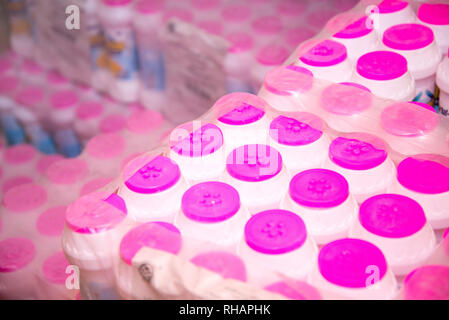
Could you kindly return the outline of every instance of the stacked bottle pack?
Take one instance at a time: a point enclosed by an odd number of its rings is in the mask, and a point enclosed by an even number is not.
[[[54,70],[48,71],[32,60],[24,59],[10,52],[0,57],[0,113],[1,127],[5,135],[7,144],[12,145],[28,142],[45,154],[53,154],[58,153],[68,157],[76,157],[81,153],[82,149],[91,138],[101,133],[112,133],[122,130],[126,124],[126,120],[133,112],[145,109],[139,104],[122,104],[108,96],[103,96],[94,89],[85,85],[73,83]]]
[[[435,110],[439,111],[436,86],[436,80],[441,88],[442,104],[441,113],[448,114],[444,110],[446,86],[445,74],[449,33],[449,3],[424,3],[386,0],[374,5],[367,1],[360,2],[357,9],[336,16],[327,23],[321,34],[314,39],[304,42],[288,60],[296,66],[306,68],[319,78],[334,82],[355,82],[364,86],[377,96],[400,101],[412,101],[424,103],[434,106]]]
[[[77,198],[107,185],[127,162],[146,150],[155,148],[170,127],[156,111],[138,110],[125,119],[124,127],[114,132],[100,134],[89,140],[80,156],[73,158],[64,158],[59,155],[47,155],[39,152],[30,144],[19,144],[1,149],[0,183],[2,200],[0,211],[0,299],[73,299],[79,296],[79,286],[77,280],[77,268],[70,266],[62,250],[61,239],[65,222],[65,214],[68,205]]]
[[[328,0],[314,1],[276,0],[256,1],[245,4],[234,0],[215,0],[211,1],[193,0],[184,1],[138,0],[119,1],[113,0],[86,0],[82,9],[86,17],[85,24],[89,38],[92,76],[90,84],[101,91],[106,91],[117,100],[128,103],[138,101],[147,107],[153,107],[163,100],[165,85],[164,49],[159,34],[164,25],[173,19],[181,20],[229,42],[228,54],[224,62],[228,81],[228,91],[253,91],[260,87],[265,71],[274,66],[282,64],[292,50],[301,42],[311,37],[323,27],[325,22],[335,14],[352,8],[357,2],[356,0],[342,0],[337,2]],[[12,34],[12,45],[15,50],[26,55],[33,51],[23,45],[25,37],[24,33]],[[26,18],[33,15],[25,14],[28,1],[8,1],[11,8],[17,7],[20,2],[24,10],[22,16]],[[32,46],[34,40],[37,48],[43,44],[29,35],[27,44]],[[31,18],[30,26],[36,27]],[[18,12],[11,9],[11,15]],[[45,63],[51,65],[51,60]]]
[[[331,129],[323,119],[307,111],[282,112],[273,108],[262,98],[246,93],[233,93],[220,99],[203,119],[174,128],[164,149],[146,153],[129,162],[107,191],[95,192],[79,198],[68,207],[62,246],[70,263],[80,268],[82,297],[89,299],[208,298],[303,298],[388,299],[432,296],[447,299],[447,283],[432,280],[432,268],[447,274],[449,262],[448,238],[442,235],[449,224],[447,209],[449,198],[448,148],[436,151],[422,143],[423,154],[405,155],[397,152],[393,138],[367,133],[361,128],[351,133],[342,133]],[[400,104],[420,114],[420,119],[438,117],[434,112],[411,103]],[[385,102],[394,107],[398,103],[370,95],[373,105],[382,110]],[[431,293],[424,291],[423,281],[437,282]],[[315,86],[327,87],[330,83],[313,78]],[[371,116],[371,126],[383,120]],[[408,137],[397,137],[405,146]],[[438,137],[431,137],[433,144],[438,144]],[[267,291],[281,295],[267,295]],[[441,128],[447,136],[447,127]]]

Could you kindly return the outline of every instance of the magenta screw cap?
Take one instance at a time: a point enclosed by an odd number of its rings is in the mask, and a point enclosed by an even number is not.
[[[439,25],[443,26],[445,25],[449,25],[449,4],[439,3],[423,3],[419,8],[417,13],[419,20],[432,25]]]
[[[259,213],[251,217],[248,221],[245,227],[245,239],[248,246],[254,250],[266,254],[281,254],[290,252],[301,247],[305,242],[307,235],[306,227],[302,219],[297,215],[289,211],[283,210],[267,210]]]
[[[428,27],[421,24],[411,23],[409,24],[404,24],[396,25],[387,29],[384,33],[382,41],[387,47],[398,50],[414,50],[418,49],[423,48],[431,44],[434,40],[434,35],[432,30]]]
[[[246,273],[246,269],[244,264],[242,260],[237,256],[233,254],[223,251],[214,251],[200,254],[191,259],[192,263],[199,267],[202,267],[219,274],[221,276],[226,279],[232,279],[239,280],[245,282],[247,277]]]
[[[449,168],[439,163],[434,161],[417,159],[412,157],[409,157],[400,162],[397,168],[397,180],[403,187],[416,192],[428,194],[437,194],[447,192],[449,191]]]
[[[321,275],[329,282],[339,286],[350,288],[366,288],[368,284],[367,279],[372,270],[376,270],[380,280],[385,276],[387,269],[387,263],[381,250],[369,242],[358,239],[345,238],[331,242],[322,247],[318,256],[318,264]]]
[[[328,208],[335,207],[343,203],[349,196],[349,186],[345,178],[337,172],[325,169],[312,169],[303,171],[295,175],[290,182],[289,189],[289,195],[297,204],[313,208]]]
[[[230,218],[236,214],[240,207],[240,200],[238,192],[231,186],[225,183],[212,181],[214,182],[206,182],[197,184],[188,189],[183,195],[181,208],[185,216],[194,221],[205,223],[212,223],[224,221]]]
[[[387,152],[384,150],[376,149],[372,144],[355,139],[350,139],[339,137],[331,142],[329,149],[329,158],[336,164],[341,167],[352,170],[367,170],[378,166],[386,160],[387,156]]]
[[[395,79],[400,77],[407,72],[407,60],[400,54],[390,51],[373,51],[362,56],[358,59],[356,69],[361,76],[368,79],[382,81]]]
[[[152,248],[175,254],[176,254],[180,251],[182,244],[182,239],[180,231],[173,225],[165,222],[149,222],[136,227],[128,232],[123,238],[120,244],[120,254],[122,258],[127,264],[132,265],[132,260],[139,250],[145,247]]]
[[[173,186],[180,179],[181,175],[179,167],[175,162],[168,158],[163,156],[157,156],[141,168],[124,183],[131,190],[138,193],[151,194],[166,190]]]
[[[363,202],[359,211],[359,221],[364,228],[370,232],[379,236],[389,238],[401,238],[413,235],[424,227],[426,220],[424,211],[420,205],[413,199],[397,194],[381,194],[372,197]]]
[[[218,120],[223,123],[231,125],[243,125],[252,123],[257,121],[263,117],[265,113],[264,111],[242,101],[241,105],[236,107],[235,109],[219,118]]]
[[[223,135],[220,129],[215,125],[211,124],[207,124],[193,132],[188,136],[175,145],[171,147],[172,150],[180,155],[184,156],[193,157],[198,157],[205,156],[211,154],[215,152],[221,148],[223,144]]]
[[[87,234],[99,233],[107,231],[113,228],[123,221],[126,218],[127,212],[126,206],[124,200],[116,194],[112,194],[108,195],[102,192],[97,192],[82,197],[77,200],[68,207],[66,214],[66,223],[71,229],[78,233]]]
[[[373,29],[368,27],[367,21],[368,17],[364,17],[350,24],[340,31],[339,32],[334,34],[333,37],[343,39],[350,39],[362,37],[368,34],[373,31]]]
[[[408,2],[407,1],[395,0],[384,0],[378,5],[379,13],[383,14],[386,13],[393,13],[402,10],[408,6]]]
[[[251,144],[249,145],[245,145],[235,149],[227,156],[226,166],[227,172],[236,179],[251,182],[258,182],[267,180],[277,175],[282,170],[282,158],[279,152],[275,149],[267,145],[257,144]]]
[[[284,145],[297,146],[306,145],[312,143],[317,140],[322,136],[323,132],[319,130],[313,128],[307,124],[299,121],[293,118],[283,116],[279,116],[273,120],[270,125],[270,136],[279,143]]]
[[[300,60],[304,63],[311,66],[322,67],[326,67],[335,65],[340,63],[344,61],[347,57],[347,51],[345,46],[335,41],[329,40],[324,40],[312,48],[301,56]]]

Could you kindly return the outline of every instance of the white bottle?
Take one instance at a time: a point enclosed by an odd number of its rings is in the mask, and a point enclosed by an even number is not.
[[[133,27],[133,13],[132,0],[103,0],[99,9],[101,22],[104,28],[107,51],[109,55],[108,64],[111,77],[108,87],[109,94],[116,99],[123,102],[133,102],[137,100],[139,91],[138,64],[137,48],[136,44],[135,33]]]
[[[164,9],[164,2],[160,0],[140,0],[135,7],[134,25],[136,30],[139,56],[140,78],[141,82],[140,97],[140,102],[147,108],[159,108],[162,104],[165,85],[165,77],[164,62],[161,44],[158,38],[158,31],[162,26],[162,16]]]
[[[107,69],[107,64],[108,58],[105,49],[105,43],[104,32],[100,22],[98,14],[99,0],[89,0],[85,2],[86,20],[86,25],[89,41],[89,53],[92,73],[90,83],[89,84],[101,92],[107,88],[109,76]]]
[[[448,110],[449,108],[449,53],[443,60],[440,64],[437,70],[436,79],[436,83],[440,89],[439,106],[444,109]]]

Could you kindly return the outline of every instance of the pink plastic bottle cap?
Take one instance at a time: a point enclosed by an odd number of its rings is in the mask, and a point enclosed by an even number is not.
[[[286,67],[281,67],[275,68],[269,71],[265,76],[264,81],[264,85],[266,89],[275,94],[284,96],[288,96],[292,95],[297,92],[305,92],[311,89],[313,85],[313,73],[305,68],[297,66],[288,66]]]
[[[58,72],[54,71],[50,71],[47,75],[47,79],[50,84],[58,85],[65,84],[69,83],[68,79]]]
[[[443,238],[446,238],[449,234],[449,228],[447,229],[446,229],[443,235]]]
[[[331,66],[336,65],[344,61],[347,57],[347,51],[345,46],[335,41],[329,40],[324,40],[310,49],[299,58],[302,62],[308,65],[319,67],[327,67]]]
[[[211,181],[197,184],[187,190],[182,197],[182,211],[186,217],[192,220],[203,223],[214,223],[223,221],[230,218],[236,214],[240,207],[240,200],[238,192],[231,186],[221,182]]]
[[[182,244],[182,239],[181,234],[175,226],[171,224],[163,222],[150,222],[141,225],[128,232],[123,238],[120,244],[120,254],[123,260],[130,265],[132,265],[132,260],[139,250],[145,247],[151,248],[171,253],[176,254],[180,251]]]
[[[348,139],[343,137],[339,137],[331,142],[329,149],[329,158],[340,167],[352,170],[366,170],[377,167],[385,161],[387,157],[387,151],[375,148],[372,144],[355,139]]]
[[[82,179],[87,175],[88,171],[88,167],[87,163],[83,160],[79,158],[75,158],[73,159],[63,159],[54,163],[47,168],[46,174],[49,180],[56,184],[70,185]]]
[[[52,94],[50,99],[52,107],[56,109],[63,109],[73,107],[77,104],[78,100],[78,96],[76,92],[73,90],[63,90]]]
[[[51,283],[59,285],[65,285],[68,275],[66,272],[67,267],[70,265],[69,261],[65,258],[64,252],[61,251],[54,254],[45,260],[42,267],[42,272],[46,280]]]
[[[270,125],[270,136],[279,143],[281,144],[293,146],[299,146],[306,145],[312,143],[317,140],[322,136],[323,132],[315,129],[303,122],[301,122],[293,118],[283,116],[279,116],[273,120]]]
[[[190,157],[200,157],[208,155],[216,152],[222,147],[223,143],[223,135],[220,129],[216,125],[212,124],[207,124],[193,132],[187,137],[183,139],[178,143],[171,147],[172,150],[180,155]]]
[[[413,271],[404,281],[404,295],[406,300],[449,300],[449,267],[440,265],[427,265],[419,268]]]
[[[301,43],[313,37],[315,33],[311,30],[303,27],[295,27],[297,28],[290,29],[286,32],[285,39],[286,43],[290,46],[295,48]]]
[[[220,21],[212,20],[208,20],[206,21],[202,21],[197,23],[197,26],[208,33],[216,35],[221,36],[223,32],[223,26],[221,22]]]
[[[5,149],[4,154],[4,158],[5,162],[10,164],[17,165],[23,164],[32,161],[37,155],[36,149],[27,144],[20,144],[18,145],[12,146]]]
[[[323,277],[329,282],[339,286],[350,288],[365,288],[371,285],[369,275],[375,269],[378,276],[377,282],[385,276],[387,269],[387,264],[384,256],[381,250],[369,242],[363,240],[346,238],[331,242],[322,247],[319,253],[318,260],[319,269]]]
[[[125,6],[131,3],[133,1],[131,0],[102,0],[105,5],[110,6]]]
[[[175,162],[168,158],[163,156],[157,156],[141,168],[124,183],[131,190],[138,193],[149,194],[157,193],[168,189],[177,183],[180,178],[181,174],[179,167]]]
[[[368,89],[360,85],[349,83],[342,83],[338,84],[334,84],[330,85],[323,90],[320,103],[321,107],[331,113],[341,115],[353,115],[358,114],[368,109],[372,106],[372,96]]]
[[[13,272],[21,269],[27,266],[34,259],[36,251],[34,245],[32,241],[26,238],[8,238],[0,242],[0,272],[4,273],[9,272]]]
[[[330,208],[338,206],[344,202],[349,197],[349,186],[345,178],[337,172],[325,169],[311,169],[309,170],[303,171],[295,175],[290,182],[289,187],[289,194],[293,201],[300,205],[313,208]]]
[[[193,19],[193,14],[189,11],[185,9],[179,8],[173,8],[168,10],[167,10],[164,15],[163,21],[165,23],[172,18],[175,18],[188,23],[192,22],[194,18]]]
[[[16,176],[11,178],[10,178],[5,181],[4,182],[2,188],[3,194],[4,194],[9,190],[16,186],[22,185],[23,184],[32,183],[33,181],[33,179],[27,176]]]
[[[384,32],[382,41],[387,47],[398,50],[415,50],[426,47],[431,44],[434,40],[434,35],[432,30],[428,27],[421,24],[402,24],[391,27]]]
[[[289,52],[285,47],[278,45],[274,44],[270,44],[261,48],[256,55],[256,59],[260,64],[270,66],[275,66],[280,65],[288,58]]]
[[[356,69],[360,76],[368,79],[381,81],[386,80],[390,80],[398,78],[405,74],[407,71],[407,60],[400,54],[390,51],[373,51],[362,56],[358,59]]]
[[[136,3],[135,7],[138,12],[142,14],[153,14],[161,11],[164,9],[165,1],[161,0],[140,0]]]
[[[154,110],[145,110],[141,111],[136,111],[128,118],[126,123],[126,127],[129,131],[140,134],[143,134],[156,129],[162,125],[163,121],[163,116],[158,112]]]
[[[110,183],[114,179],[107,177],[102,177],[91,180],[84,185],[81,190],[80,193],[81,196],[94,192]]]
[[[244,264],[242,260],[237,256],[233,254],[223,251],[214,251],[200,254],[191,259],[190,261],[197,266],[207,269],[213,272],[217,273],[221,276],[226,279],[233,279],[245,282],[247,278],[246,273],[246,269]]]
[[[235,109],[219,118],[218,120],[223,123],[230,125],[244,125],[252,123],[257,121],[265,115],[264,111],[244,102],[242,102],[240,106],[236,107]]]
[[[38,218],[36,223],[36,227],[39,233],[43,235],[50,236],[60,236],[62,235],[65,223],[65,216],[67,208],[66,206],[57,206],[49,209],[42,213]]]
[[[102,159],[110,159],[119,156],[124,150],[126,145],[126,141],[120,134],[116,133],[105,133],[94,137],[90,140],[86,146],[87,153],[91,156],[95,158]]]
[[[228,48],[228,52],[233,53],[239,53],[251,50],[254,46],[254,42],[253,39],[250,34],[243,32],[236,32],[230,34],[226,36],[226,40],[228,40],[230,44],[230,47]]]
[[[343,39],[352,39],[362,37],[368,34],[373,31],[373,28],[368,27],[369,21],[367,21],[368,17],[364,17],[350,24],[343,29],[337,33],[334,34],[333,37]]]
[[[301,247],[305,241],[307,236],[306,228],[302,219],[297,215],[289,211],[283,210],[268,210],[259,213],[251,217],[246,224],[245,229],[245,239],[248,246],[254,250],[266,254],[281,254],[290,252]]]
[[[43,101],[44,97],[44,93],[41,87],[33,86],[32,87],[28,87],[20,90],[19,91],[16,95],[16,96],[15,100],[20,104],[24,106],[33,107],[37,105],[39,103]]]
[[[426,23],[434,25],[449,25],[449,4],[437,3],[423,3],[419,8],[417,13],[419,20]]]
[[[407,1],[393,0],[384,0],[378,5],[379,13],[383,14],[388,13],[392,13],[397,12],[402,10],[408,6],[408,2]]]
[[[104,232],[113,228],[123,221],[126,217],[127,213],[126,205],[123,199],[115,193],[109,194],[102,192],[95,192],[78,199],[69,206],[66,212],[66,222],[69,227],[77,233],[90,234]]]
[[[252,22],[252,27],[253,31],[259,34],[264,35],[272,35],[279,34],[282,30],[283,28],[282,21],[278,16],[274,15],[269,15],[267,16],[263,16],[256,19]]]
[[[425,135],[433,131],[438,126],[439,120],[438,114],[429,112],[413,104],[405,102],[402,102],[386,107],[381,114],[381,125],[384,130],[393,135],[399,136],[416,137]]]
[[[42,72],[43,70],[41,66],[34,61],[32,60],[26,59],[21,66],[23,70],[29,73],[32,73],[37,74]]]
[[[24,213],[31,210],[36,209],[43,205],[47,200],[47,194],[46,190],[42,187],[38,185],[34,184],[24,184],[12,188],[5,193],[3,197],[3,203],[5,207],[13,212],[18,213]]]
[[[82,120],[85,120],[99,117],[103,112],[104,108],[102,104],[98,102],[94,101],[87,101],[80,104],[77,109],[76,112],[77,117]]]
[[[270,292],[277,293],[284,296],[285,297],[294,300],[306,300],[306,298],[296,290],[294,289],[284,282],[276,282],[265,287],[264,289]]]
[[[267,180],[277,175],[282,170],[282,158],[279,152],[270,146],[259,144],[252,144],[248,145],[245,145],[233,150],[227,157],[226,166],[227,172],[236,179],[251,182],[258,182]]]
[[[191,0],[192,5],[195,9],[200,10],[211,10],[217,8],[220,4],[221,0]]]
[[[277,12],[282,15],[289,16],[297,16],[302,14],[307,10],[306,5],[302,2],[294,0],[285,0],[279,2],[276,7]]]
[[[447,192],[449,191],[449,168],[439,163],[434,161],[417,159],[412,157],[410,157],[403,160],[397,167],[397,178],[399,183],[406,188],[420,193],[431,194],[437,194]]]
[[[416,105],[420,106],[430,111],[435,112],[437,111],[430,105],[425,103],[412,101],[409,103],[412,103]]]
[[[36,165],[36,169],[37,169],[39,173],[43,175],[51,165],[57,161],[64,159],[61,155],[42,155],[38,161]]]
[[[379,236],[389,238],[401,238],[413,235],[424,227],[426,220],[424,211],[420,205],[413,199],[397,194],[381,194],[372,197],[363,202],[360,208],[359,215],[359,220],[362,226],[370,232]]]
[[[19,80],[17,77],[13,76],[5,76],[0,78],[0,94],[9,94],[15,90],[18,86],[19,84]]]
[[[246,5],[240,4],[232,4],[227,6],[222,10],[221,14],[226,23],[240,22],[245,21],[249,19],[251,15],[251,7]]]
[[[125,128],[126,123],[126,119],[123,115],[119,114],[112,114],[114,115],[109,115],[102,119],[99,126],[101,132],[104,133],[113,133],[118,132]]]

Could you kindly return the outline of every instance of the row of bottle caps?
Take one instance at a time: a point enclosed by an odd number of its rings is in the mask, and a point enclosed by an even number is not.
[[[226,276],[270,288],[282,286],[276,272],[297,280],[308,280],[328,297],[393,299],[397,293],[397,277],[404,276],[425,263],[437,248],[437,240],[433,230],[443,230],[449,226],[449,217],[444,214],[449,198],[448,167],[430,159],[415,157],[404,158],[396,168],[385,150],[373,139],[366,142],[367,136],[339,137],[331,141],[325,133],[295,119],[282,116],[272,119],[263,111],[247,103],[218,118],[217,122],[204,124],[179,141],[183,128],[173,130],[170,150],[162,155],[146,154],[131,161],[124,169],[116,193],[92,193],[75,201],[67,210],[63,247],[70,261],[79,266],[86,282],[82,283],[86,296],[96,298],[108,296],[135,299],[144,295],[131,277],[131,261],[143,246],[169,252]],[[375,289],[366,287],[367,270],[369,266],[377,267],[380,275]],[[261,143],[261,137],[254,134],[257,126],[264,127],[271,145]]]

